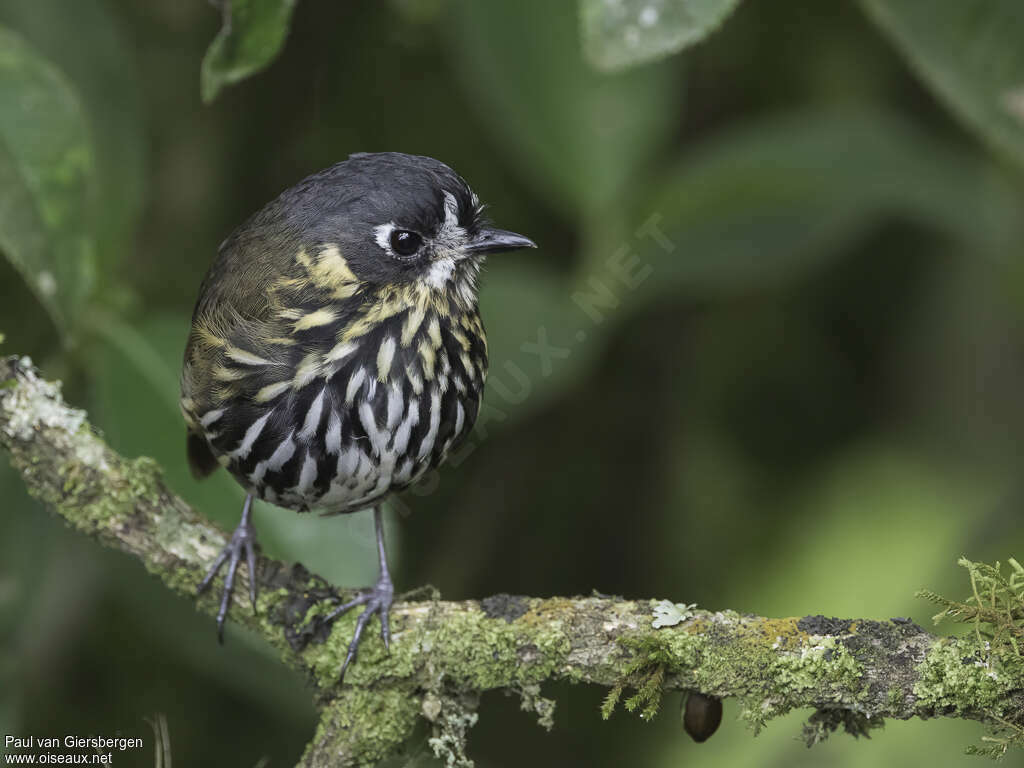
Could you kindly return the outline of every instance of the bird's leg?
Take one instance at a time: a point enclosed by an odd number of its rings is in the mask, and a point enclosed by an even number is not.
[[[257,589],[256,558],[257,536],[251,520],[253,497],[250,493],[245,499],[240,522],[233,533],[229,542],[222,550],[198,587],[197,595],[206,591],[225,562],[229,563],[217,618],[218,641],[223,645],[223,629],[231,599],[236,574],[243,552],[248,566],[250,597],[254,614],[256,610],[256,593]]]
[[[381,623],[381,636],[386,649],[390,649],[390,638],[389,613],[393,600],[393,585],[388,568],[384,540],[383,525],[381,507],[374,507],[374,519],[380,569],[379,577],[374,587],[363,591],[355,598],[339,606],[323,619],[327,625],[357,605],[365,606],[357,621],[353,637],[349,645],[346,657],[341,669],[340,681],[344,680],[345,673],[349,664],[354,659],[364,629],[374,613],[379,614]]]

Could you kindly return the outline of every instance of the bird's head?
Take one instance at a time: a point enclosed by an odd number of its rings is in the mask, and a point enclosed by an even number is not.
[[[334,243],[359,284],[371,286],[420,284],[437,292],[470,293],[475,299],[476,275],[486,254],[536,246],[530,238],[491,226],[484,215],[484,206],[463,179],[448,166],[432,158],[398,153],[360,153],[314,176],[290,191],[289,209],[313,250]]]

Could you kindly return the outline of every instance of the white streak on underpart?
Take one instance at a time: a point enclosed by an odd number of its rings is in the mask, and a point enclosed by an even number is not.
[[[308,442],[313,436],[320,423],[325,395],[326,388],[323,388],[311,404],[302,428],[298,436],[302,440]]]
[[[304,495],[312,488],[317,476],[317,463],[307,450],[296,490],[298,494]]]
[[[386,427],[390,432],[397,426],[402,412],[402,394],[399,386],[393,383],[390,387],[388,392],[387,415]]]
[[[359,412],[360,420],[364,430],[369,438],[375,454],[380,457],[386,449],[387,443],[387,435],[386,431],[378,428],[373,412],[372,408],[369,401],[363,401],[359,407]]]
[[[241,442],[237,448],[229,454],[232,459],[239,459],[243,460],[248,457],[255,442],[258,438],[273,411],[269,411],[252,423],[246,431]]]
[[[339,455],[341,448],[341,425],[340,418],[336,410],[332,410],[330,414],[327,432],[325,438],[325,446],[326,450],[329,455]]]
[[[360,368],[351,376],[346,389],[346,401],[348,405],[354,404],[355,397],[366,377],[366,372],[364,368]]]
[[[431,451],[435,442],[439,427],[441,412],[441,397],[440,392],[437,388],[433,388],[431,393],[430,412],[430,424],[428,432],[424,437],[420,446],[418,457],[422,461]]]

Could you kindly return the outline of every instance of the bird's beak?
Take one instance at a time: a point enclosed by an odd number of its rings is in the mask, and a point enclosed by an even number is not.
[[[522,235],[509,231],[493,228],[484,228],[477,233],[466,246],[467,250],[473,253],[492,253],[525,248],[534,248],[538,247],[532,240]]]

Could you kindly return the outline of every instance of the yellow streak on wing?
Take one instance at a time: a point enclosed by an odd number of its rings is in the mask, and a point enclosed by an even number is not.
[[[227,346],[227,341],[223,338],[215,333],[207,324],[206,319],[198,321],[195,330],[197,337],[202,344],[209,347],[218,348]]]
[[[357,292],[359,285],[357,284],[341,284],[334,289],[331,295],[333,299],[343,300],[352,296]]]
[[[352,271],[346,260],[341,254],[337,245],[330,244],[318,253],[318,257],[315,263],[307,267],[313,281],[322,287],[333,287],[343,284],[358,284],[359,280]]]
[[[313,351],[307,354],[297,368],[292,382],[292,386],[295,390],[299,390],[307,384],[320,373],[323,366],[323,361],[320,353]]]
[[[378,380],[382,382],[386,381],[389,375],[395,352],[395,342],[394,338],[389,336],[381,344],[378,350],[377,358]]]
[[[297,320],[294,326],[294,331],[300,331],[329,324],[337,319],[337,313],[329,308],[321,308],[306,314]]]
[[[225,384],[215,385],[212,390],[212,395],[214,403],[218,405],[222,404],[238,396],[239,392],[238,386],[230,383],[223,383]]]
[[[475,365],[468,354],[465,352],[460,352],[460,359],[468,376],[475,378],[477,373]]]
[[[442,344],[442,338],[438,319],[435,315],[431,320],[428,326],[428,334],[435,349],[440,348]]]
[[[436,358],[434,349],[426,340],[422,340],[419,346],[419,353],[422,359],[424,375],[428,380],[433,380]]]
[[[226,354],[230,358],[239,363],[247,365],[272,365],[271,361],[266,359],[246,350],[230,345],[228,345]]]
[[[213,378],[218,381],[226,382],[235,381],[244,378],[253,372],[242,368],[230,367],[223,365],[218,365],[213,370]]]
[[[457,329],[453,329],[452,334],[465,351],[469,351],[471,347],[469,339],[463,332]]]
[[[414,368],[414,366],[410,364],[406,370],[406,375],[412,386],[413,391],[417,396],[423,393],[423,379],[420,375]]]
[[[379,326],[382,322],[406,309],[395,295],[395,289],[387,288],[381,291],[362,316],[346,328],[338,340],[344,342],[350,341],[363,335],[374,328]]]
[[[286,337],[269,337],[261,339],[264,343],[272,345],[288,346],[292,346],[297,343],[294,339]]]
[[[427,312],[423,306],[418,305],[410,310],[403,326],[401,340],[402,346],[406,347],[410,346],[416,334],[420,328]]]
[[[254,399],[256,403],[264,403],[273,399],[282,393],[290,387],[292,382],[286,380],[265,386],[256,393]]]
[[[194,430],[198,429],[198,422],[195,418],[192,413],[195,407],[194,401],[190,398],[182,398],[179,402],[179,408],[187,426],[190,430]]]

